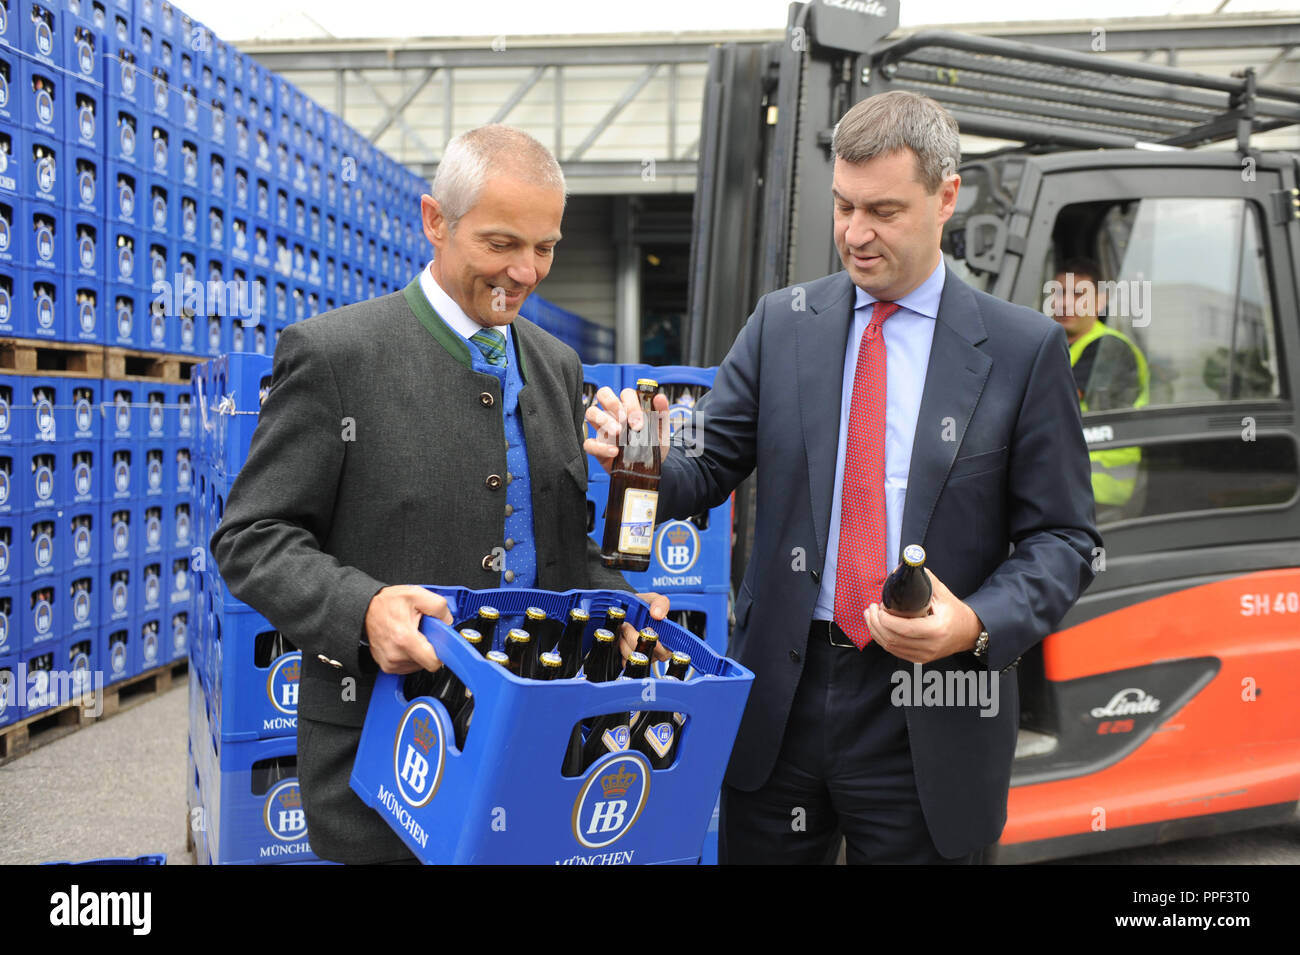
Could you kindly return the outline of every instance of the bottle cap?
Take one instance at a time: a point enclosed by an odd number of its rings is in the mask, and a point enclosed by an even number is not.
[[[468,642],[474,645],[478,645],[482,639],[481,633],[477,630],[470,628],[465,628],[460,631],[460,635]]]
[[[581,608],[576,607],[569,611],[570,620],[587,621],[590,619],[589,613]]]
[[[673,664],[686,665],[690,665],[691,658],[688,654],[678,651],[673,653],[671,661]]]
[[[652,628],[647,626],[640,631],[639,636],[648,641],[657,641],[659,637],[656,631]]]
[[[546,619],[546,615],[544,611],[536,607],[530,607],[526,609],[526,617],[531,620],[542,620]]]
[[[520,629],[512,629],[508,631],[507,638],[507,642],[530,642],[531,636],[527,631]]]
[[[496,650],[491,650],[487,655],[486,659],[491,662],[505,666],[509,666],[509,658],[504,652]]]
[[[924,549],[921,545],[913,544],[905,547],[903,553],[903,560],[910,566],[917,567],[923,565],[926,559],[926,554]]]
[[[634,652],[628,656],[627,661],[628,665],[635,666],[644,666],[648,667],[649,663],[648,657],[644,653]]]
[[[612,642],[614,639],[614,634],[606,628],[599,628],[594,631],[594,639],[598,642]]]
[[[626,618],[626,612],[622,607],[612,606],[606,612],[606,616],[621,619]]]
[[[654,390],[658,389],[659,386],[657,380],[648,378],[639,378],[637,381],[637,389],[646,388]]]
[[[480,618],[484,619],[497,620],[500,616],[499,612],[496,608],[485,605],[479,608],[477,613]]]
[[[540,655],[539,660],[543,667],[552,668],[560,668],[563,662],[561,657],[558,653],[550,652],[545,652]]]

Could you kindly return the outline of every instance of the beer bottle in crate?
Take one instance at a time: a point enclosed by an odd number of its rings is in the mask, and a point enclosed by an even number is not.
[[[665,673],[665,678],[684,681],[690,668],[690,656],[682,652],[674,652]],[[678,727],[683,724],[685,718],[683,714],[674,712],[673,717]]]
[[[646,710],[636,714],[630,729],[629,748],[641,752],[647,759],[653,769],[663,769],[672,765],[675,755],[679,722],[673,712],[659,710]]]
[[[586,679],[590,682],[607,682],[613,678],[610,674],[611,662],[616,659],[614,633],[608,629],[600,628],[595,631],[592,647],[583,663],[583,671]]]
[[[649,567],[657,506],[661,461],[658,420],[651,404],[659,386],[653,379],[639,379],[636,386],[645,425],[637,432],[624,425],[619,451],[611,466],[606,519],[600,558],[606,567],[642,572]]]
[[[882,605],[892,613],[906,617],[918,617],[927,615],[932,594],[932,585],[924,567],[926,556],[924,549],[920,545],[914,544],[906,547],[903,552],[903,558],[899,565],[883,583],[881,598]]]
[[[638,641],[634,652],[645,655],[647,659],[653,662],[655,649],[658,644],[659,637],[656,631],[650,627],[645,627],[639,632]]]
[[[554,635],[553,622],[549,619],[544,611],[536,607],[528,607],[525,613],[524,629],[531,637],[535,652],[539,660],[542,653],[548,652],[554,648],[556,642]]]
[[[535,679],[538,661],[531,636],[527,631],[520,629],[510,629],[507,634],[506,649],[510,671],[521,678],[528,679]]]
[[[561,678],[571,678],[576,676],[581,665],[583,636],[590,618],[588,612],[580,608],[573,608],[569,614],[569,619],[556,648],[563,661]]]
[[[481,634],[483,640],[478,646],[479,652],[486,657],[487,653],[493,649],[497,625],[500,617],[499,611],[493,607],[485,605],[477,609],[476,617],[466,622],[463,626],[471,628]]]
[[[606,753],[624,751],[628,748],[629,734],[629,713],[625,711],[597,716],[592,722],[592,726],[584,747],[583,769],[587,768]],[[642,679],[648,672],[649,661],[644,655],[633,653],[628,657],[628,668],[623,675],[629,679]]]

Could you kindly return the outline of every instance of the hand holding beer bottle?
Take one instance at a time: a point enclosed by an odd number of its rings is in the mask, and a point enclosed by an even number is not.
[[[971,607],[952,593],[939,577],[924,566],[925,554],[920,546],[910,545],[904,552],[901,564],[885,582],[880,603],[873,603],[863,612],[872,638],[885,651],[905,661],[924,664],[964,651],[972,650],[984,627],[978,616]]]
[[[585,440],[583,446],[587,453],[596,458],[606,472],[610,473],[623,445],[626,441],[626,430],[639,431],[646,426],[646,419],[637,390],[626,387],[618,397],[610,387],[606,386],[597,391],[594,402],[585,413],[586,421],[596,429],[596,436]],[[668,415],[669,402],[665,394],[654,394],[652,405],[658,427],[661,460],[667,455],[671,434]]]

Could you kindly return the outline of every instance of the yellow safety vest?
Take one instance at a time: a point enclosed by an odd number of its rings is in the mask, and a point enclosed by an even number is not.
[[[1141,459],[1141,449],[1137,447],[1126,447],[1090,451],[1092,484],[1096,504],[1121,507],[1130,500],[1134,491]],[[1139,348],[1122,333],[1096,321],[1091,329],[1069,346],[1071,366],[1075,365],[1087,347],[1102,336],[1111,336],[1119,340],[1131,350],[1137,365],[1139,392],[1133,408],[1145,407],[1149,401],[1149,371],[1147,361]],[[1081,411],[1087,414],[1088,408],[1086,398],[1080,398]]]

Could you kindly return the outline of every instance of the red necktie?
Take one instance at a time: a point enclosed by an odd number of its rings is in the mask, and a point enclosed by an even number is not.
[[[841,497],[840,530],[835,584],[834,621],[861,651],[871,639],[864,617],[866,607],[880,600],[882,586],[887,574],[886,560],[885,447],[886,385],[886,349],[882,331],[883,322],[900,307],[897,303],[877,302],[861,340],[853,387]]]

